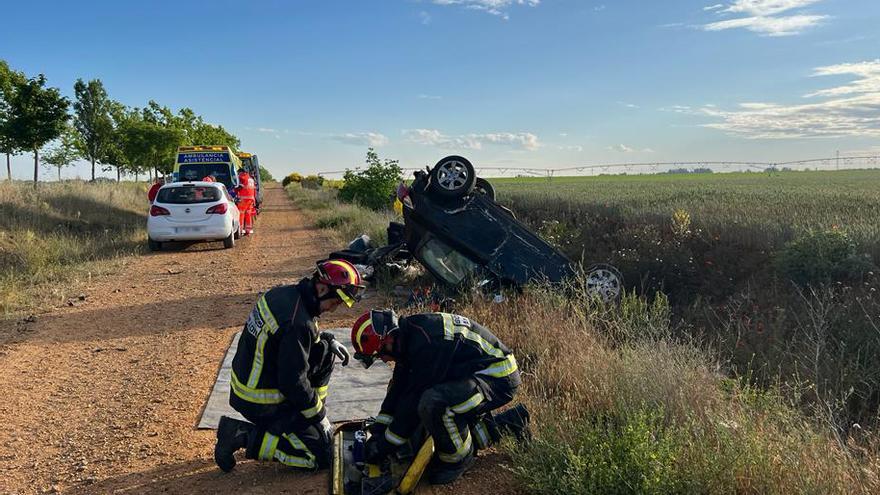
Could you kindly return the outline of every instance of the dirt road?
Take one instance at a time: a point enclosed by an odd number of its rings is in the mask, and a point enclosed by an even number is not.
[[[312,228],[277,185],[268,190],[255,237],[244,239],[233,250],[223,250],[220,242],[182,247],[131,259],[121,274],[96,280],[84,291],[85,300],[30,321],[0,321],[0,493],[162,493],[323,494],[328,486],[327,473],[301,474],[277,465],[242,461],[232,474],[224,474],[213,465],[214,432],[195,429],[227,345],[252,306],[257,293],[279,283],[294,282],[311,271],[314,261],[334,249],[318,230]],[[419,493],[513,493],[507,476],[496,465],[499,456],[482,456],[476,469],[456,485],[439,490],[424,490]],[[322,326],[347,326],[370,303],[368,298],[357,308],[322,318]]]

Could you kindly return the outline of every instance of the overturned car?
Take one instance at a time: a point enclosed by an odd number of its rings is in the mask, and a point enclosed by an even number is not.
[[[577,268],[568,258],[515,218],[513,212],[496,202],[494,190],[488,181],[477,177],[473,165],[463,156],[449,156],[441,160],[431,169],[416,172],[412,185],[401,184],[397,192],[398,200],[403,204],[404,234],[408,251],[436,278],[447,285],[454,287],[472,280],[491,287],[520,286],[537,279],[557,282],[576,274]],[[587,270],[587,289],[606,301],[618,300],[622,291],[622,277],[616,269],[607,265],[596,265]]]

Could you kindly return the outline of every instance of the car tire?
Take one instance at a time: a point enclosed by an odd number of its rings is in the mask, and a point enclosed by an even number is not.
[[[234,232],[233,232],[223,240],[223,244],[225,249],[229,249],[234,247],[235,243],[235,236]]]
[[[593,294],[605,303],[612,304],[619,302],[623,294],[624,288],[624,280],[622,275],[618,269],[613,266],[608,264],[601,263],[590,266],[585,272],[585,283],[587,292],[592,296]]]
[[[150,251],[161,251],[162,245],[162,243],[151,239],[148,239],[148,246]]]
[[[477,179],[474,167],[466,158],[452,155],[444,158],[439,161],[430,172],[430,184],[431,192],[440,197],[450,199],[459,198],[470,194],[473,190]]]
[[[236,241],[242,237],[242,230],[240,225],[238,225],[234,231],[234,237]]]
[[[483,178],[478,177],[475,182],[474,191],[478,192],[483,194],[493,201],[497,200],[496,199],[496,193],[494,188],[489,181]]]

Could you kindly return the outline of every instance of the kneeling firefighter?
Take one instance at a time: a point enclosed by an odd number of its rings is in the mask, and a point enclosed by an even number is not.
[[[348,351],[328,332],[318,333],[315,319],[322,313],[333,311],[343,303],[351,307],[361,296],[365,287],[355,267],[346,261],[329,260],[318,263],[315,274],[295,284],[272,288],[260,297],[245,323],[233,361],[230,382],[230,405],[251,423],[222,416],[218,430],[214,456],[218,466],[227,473],[235,466],[234,451],[246,449],[246,458],[270,461],[275,460],[289,466],[306,469],[324,468],[329,464],[333,430],[323,405],[335,357],[339,357],[345,366],[349,361]]]
[[[436,451],[427,475],[432,484],[451,483],[460,477],[473,463],[475,449],[486,447],[500,438],[502,431],[522,436],[527,428],[528,413],[522,404],[494,417],[491,412],[511,401],[521,381],[515,357],[507,347],[485,327],[462,316],[443,313],[418,314],[400,318],[391,310],[374,310],[358,318],[352,329],[351,336],[356,358],[368,368],[376,358],[395,363],[392,380],[365,448],[366,461],[378,464],[406,442],[421,423],[433,438]]]

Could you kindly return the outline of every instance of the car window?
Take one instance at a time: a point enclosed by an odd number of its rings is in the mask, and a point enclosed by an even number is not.
[[[453,285],[459,284],[466,279],[473,276],[477,268],[476,264],[446,244],[437,239],[432,238],[425,242],[419,251],[419,257],[421,261],[428,265],[447,283]]]
[[[159,191],[156,202],[160,203],[177,204],[190,204],[214,202],[221,200],[221,194],[218,188],[210,186],[183,186],[181,187],[174,187],[164,188]]]

